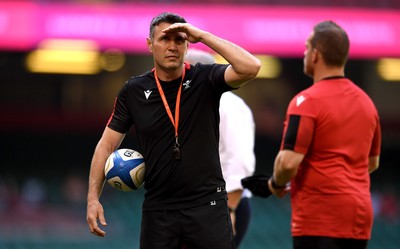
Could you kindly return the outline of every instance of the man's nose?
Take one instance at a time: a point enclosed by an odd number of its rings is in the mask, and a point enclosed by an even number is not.
[[[177,44],[174,40],[170,40],[168,44],[168,48],[172,50],[176,50],[177,48]]]

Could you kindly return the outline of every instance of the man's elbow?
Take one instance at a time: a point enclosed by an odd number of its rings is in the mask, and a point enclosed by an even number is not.
[[[241,65],[241,67],[238,67],[234,69],[236,73],[239,77],[241,81],[249,81],[255,78],[258,74],[261,68],[261,63],[259,59],[255,57],[254,56],[253,60],[249,61],[245,64]]]
[[[375,171],[379,168],[379,156],[374,156],[369,158],[368,172],[371,173]]]
[[[254,79],[258,74],[261,68],[261,63],[259,59],[255,58],[253,63],[248,68],[248,72],[247,74],[249,79]]]
[[[379,168],[379,164],[375,164],[377,165],[369,165],[368,171],[370,172],[368,173],[371,173],[375,171]]]

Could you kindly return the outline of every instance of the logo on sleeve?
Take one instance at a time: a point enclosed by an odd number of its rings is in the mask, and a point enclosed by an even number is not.
[[[145,90],[144,93],[147,100],[152,92],[151,90]]]
[[[303,95],[301,95],[297,97],[296,102],[296,106],[298,106],[302,104],[306,99]]]

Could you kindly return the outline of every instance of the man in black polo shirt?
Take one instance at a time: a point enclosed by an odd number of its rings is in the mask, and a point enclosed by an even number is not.
[[[153,19],[150,25],[150,35],[146,42],[153,55],[154,69],[128,80],[117,96],[113,112],[101,138],[96,147],[90,170],[87,213],[87,219],[91,233],[100,236],[105,236],[105,232],[98,226],[97,219],[101,225],[106,225],[103,208],[99,200],[104,180],[104,164],[108,156],[119,146],[128,130],[133,126],[136,132],[140,150],[146,162],[145,182],[144,187],[146,191],[143,205],[140,247],[149,249],[182,248],[196,248],[213,249],[234,248],[231,224],[227,204],[227,195],[221,169],[218,150],[219,134],[219,101],[222,93],[239,87],[256,76],[260,68],[260,61],[245,50],[232,43],[191,25],[178,15],[171,13],[163,13]],[[183,62],[189,43],[201,42],[223,56],[230,64],[199,65],[191,66]]]

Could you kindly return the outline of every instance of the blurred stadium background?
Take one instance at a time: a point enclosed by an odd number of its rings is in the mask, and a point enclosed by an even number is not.
[[[283,119],[288,102],[294,94],[310,85],[311,81],[302,72],[302,58],[304,42],[314,23],[326,19],[335,20],[348,30],[352,46],[346,74],[364,89],[374,100],[381,116],[383,135],[381,168],[371,176],[374,202],[375,222],[369,249],[394,249],[400,246],[400,184],[397,176],[400,151],[400,2],[396,0],[303,0],[207,0],[202,2],[178,0],[137,1],[121,0],[98,1],[92,0],[65,0],[7,1],[1,0],[0,8],[0,248],[21,249],[105,248],[136,249],[139,244],[140,212],[144,189],[131,193],[120,193],[106,185],[102,198],[108,223],[106,238],[97,238],[89,233],[86,222],[86,201],[87,181],[91,156],[111,111],[114,97],[121,86],[130,76],[139,74],[152,67],[152,59],[145,45],[150,19],[163,11],[171,11],[183,15],[187,21],[237,43],[259,56],[264,65],[258,78],[236,91],[251,107],[255,116],[257,128],[256,147],[257,173],[270,173],[279,144]],[[287,198],[280,200],[272,197],[268,199],[252,198],[253,216],[248,234],[241,248],[248,249],[268,248],[273,249],[291,248],[290,229],[290,206]],[[122,147],[137,148],[133,136],[128,136]]]

